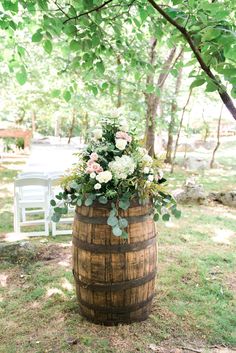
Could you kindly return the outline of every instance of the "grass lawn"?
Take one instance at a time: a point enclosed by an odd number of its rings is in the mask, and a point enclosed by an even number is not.
[[[147,321],[130,325],[121,325],[117,327],[106,327],[89,323],[79,315],[75,294],[71,269],[70,236],[59,236],[54,239],[50,237],[43,244],[39,238],[30,240],[39,246],[40,250],[36,261],[15,264],[1,263],[0,286],[0,353],[66,353],[70,352],[95,353],[121,352],[128,353],[138,352],[187,353],[191,352],[188,348],[202,353],[215,352],[230,353],[236,345],[236,312],[235,308],[236,278],[235,272],[236,258],[236,210],[219,205],[203,206],[186,205],[181,207],[183,215],[180,220],[174,220],[166,224],[158,222],[159,236],[159,258],[157,286],[157,294],[154,300],[152,314]],[[12,181],[17,172],[9,163],[0,167],[0,189],[1,196],[0,213],[0,235],[4,238],[5,234],[12,231]],[[201,180],[208,190],[225,190],[230,184],[219,173],[227,173],[226,166],[225,169],[211,171],[213,177],[218,179],[209,181],[208,172],[201,176]],[[186,175],[180,168],[173,176],[172,186],[181,184]],[[14,167],[21,168],[20,164]]]

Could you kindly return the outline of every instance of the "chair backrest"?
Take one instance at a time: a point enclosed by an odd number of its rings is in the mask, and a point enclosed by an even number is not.
[[[33,186],[38,186],[49,187],[49,179],[45,177],[44,178],[40,177],[23,177],[25,178],[16,179],[14,183],[14,187]]]
[[[20,173],[17,177],[17,179],[36,177],[39,178],[48,178],[48,175],[46,173],[42,172],[22,172],[24,173]]]

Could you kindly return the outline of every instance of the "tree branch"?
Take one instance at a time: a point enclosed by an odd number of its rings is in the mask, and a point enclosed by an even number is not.
[[[184,26],[182,26],[172,18],[153,0],[148,0],[149,3],[170,23],[181,32],[184,37],[188,43],[194,54],[200,65],[202,69],[207,75],[209,78],[213,80],[217,87],[217,90],[222,100],[233,117],[236,121],[236,107],[235,107],[231,98],[225,89],[223,85],[215,76],[212,72],[210,68],[205,62],[203,59],[199,50],[195,45],[193,40],[191,36]]]
[[[60,10],[65,16],[65,18],[66,16],[69,21],[70,18],[66,12],[64,10],[57,2],[58,1],[53,1],[56,6],[57,6],[58,10]]]
[[[71,20],[75,20],[85,15],[87,15],[95,11],[98,11],[104,7],[108,4],[114,0],[108,0],[106,1],[102,4],[98,6],[76,16],[72,17],[69,18],[64,21],[64,24]]]

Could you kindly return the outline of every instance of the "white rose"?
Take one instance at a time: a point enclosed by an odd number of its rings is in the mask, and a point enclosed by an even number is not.
[[[149,172],[149,167],[144,167],[143,171],[144,171],[145,174],[148,174]]]
[[[120,150],[124,150],[127,144],[127,141],[123,139],[116,139],[116,147]]]
[[[95,139],[99,139],[102,138],[103,132],[104,131],[100,128],[97,128],[93,130],[93,134],[95,138]]]
[[[96,173],[94,172],[93,171],[90,175],[90,178],[94,179],[96,177]]]
[[[101,188],[101,184],[100,183],[96,183],[94,186],[94,189],[99,190]]]
[[[96,180],[100,183],[106,183],[112,179],[112,173],[109,171],[104,171],[100,173],[96,176]]]
[[[154,180],[154,176],[152,175],[148,175],[148,181],[152,182]]]

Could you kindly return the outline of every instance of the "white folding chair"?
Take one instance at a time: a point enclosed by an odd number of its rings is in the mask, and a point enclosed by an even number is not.
[[[33,185],[22,188],[21,191],[22,197],[26,197],[33,194],[35,196],[33,197],[39,196],[41,195],[43,191],[43,187],[41,186],[31,186]],[[23,179],[28,178],[26,179],[33,178],[39,178],[48,179],[48,175],[46,173],[42,172],[21,172],[17,177],[17,179]],[[28,210],[24,208],[21,209],[22,215],[22,221],[26,221],[26,215],[32,215],[36,213],[43,213],[44,211],[42,208],[41,210],[39,209],[35,210],[35,209]]]
[[[58,223],[52,222],[54,221],[51,222],[52,236],[61,235],[72,234],[72,226],[71,229],[58,229],[57,225],[72,225],[73,221],[73,217],[61,217],[60,221]],[[51,198],[55,198],[55,195],[63,191],[59,184],[60,183],[60,179],[63,175],[60,173],[55,172],[49,174],[50,186],[50,192]],[[74,208],[70,206],[68,212],[74,212]]]
[[[46,176],[42,177],[36,177],[27,176],[15,180],[14,187],[14,229],[15,233],[21,233],[21,226],[35,226],[44,225],[44,231],[30,232],[25,232],[26,235],[31,236],[49,236],[49,212],[50,190],[50,185],[49,180]],[[30,214],[39,214],[43,212],[43,216],[41,219],[33,220],[26,220],[26,216]]]

